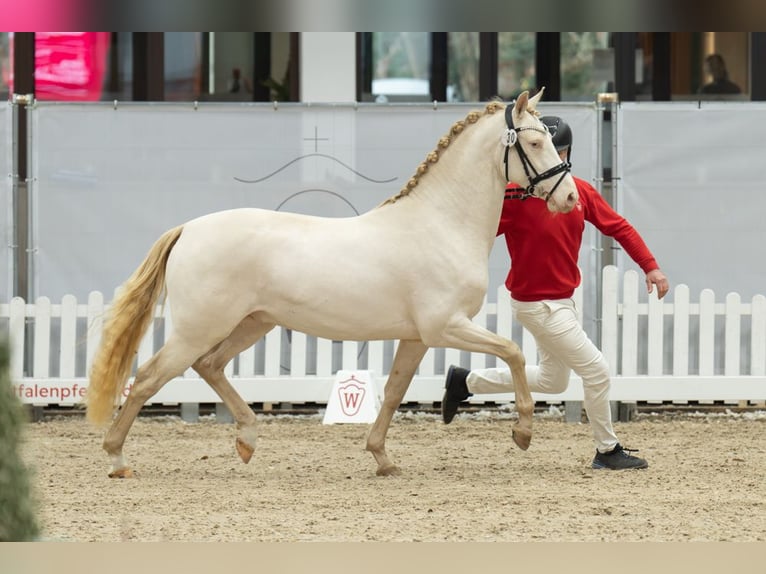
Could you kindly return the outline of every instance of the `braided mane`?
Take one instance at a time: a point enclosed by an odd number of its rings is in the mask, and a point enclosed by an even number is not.
[[[488,103],[483,111],[475,110],[468,113],[465,119],[457,121],[453,124],[448,133],[439,139],[436,148],[427,155],[425,159],[418,167],[415,173],[406,183],[398,193],[382,202],[378,207],[394,203],[401,198],[408,195],[418,184],[420,179],[428,170],[430,165],[437,162],[444,151],[459,134],[463,132],[467,125],[476,123],[482,116],[493,114],[500,110],[505,110],[506,104],[501,101],[493,100]]]

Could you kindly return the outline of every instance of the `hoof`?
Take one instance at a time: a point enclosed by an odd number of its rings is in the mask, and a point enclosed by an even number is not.
[[[528,430],[518,428],[514,428],[512,432],[512,436],[513,440],[518,447],[522,450],[526,451],[529,447],[531,440],[532,433]]]
[[[387,465],[379,467],[376,472],[376,476],[399,476],[403,473],[398,466],[392,464]]]
[[[238,454],[241,459],[245,464],[249,463],[254,452],[254,448],[248,444],[244,442],[241,438],[236,438],[236,449]]]
[[[134,478],[135,475],[132,469],[126,467],[112,471],[108,475],[109,478]]]

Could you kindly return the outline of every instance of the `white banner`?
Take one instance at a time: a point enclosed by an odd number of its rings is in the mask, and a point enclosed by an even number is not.
[[[109,294],[124,281],[144,257],[151,244],[166,229],[212,211],[246,206],[340,217],[363,213],[398,192],[452,124],[483,104],[318,105],[227,103],[172,103],[68,104],[39,102],[32,110],[33,180],[33,294],[58,299],[67,293],[83,299],[93,289]],[[541,113],[563,115],[573,128],[575,174],[592,181],[595,174],[596,120],[593,104],[542,104]],[[509,267],[503,239],[499,239],[491,256],[488,297],[494,301],[497,286],[503,283]],[[587,258],[583,273],[595,277]],[[590,257],[590,245],[583,250]]]
[[[766,125],[766,104],[755,102],[648,102],[621,104],[618,117],[618,187],[616,194],[619,210],[641,233],[671,282],[670,301],[673,296],[672,285],[682,283],[688,285],[694,299],[704,289],[711,289],[722,298],[729,292],[738,292],[745,301],[763,292],[766,279],[763,251],[766,244],[766,182],[763,165],[766,154],[766,140],[762,126]],[[618,259],[622,269],[638,269],[625,254]]]

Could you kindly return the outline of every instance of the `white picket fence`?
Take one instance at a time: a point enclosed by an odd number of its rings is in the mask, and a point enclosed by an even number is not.
[[[672,304],[640,293],[638,273],[630,270],[623,275],[621,291],[618,270],[610,266],[603,269],[601,346],[613,371],[612,400],[629,402],[762,401],[766,398],[766,297],[759,295],[744,303],[736,293],[727,294],[724,302],[717,302],[711,290],[702,290],[697,303],[692,303],[686,285],[675,286]],[[11,342],[11,374],[19,399],[30,405],[71,405],[80,402],[88,385],[87,373],[100,338],[106,305],[102,293],[92,291],[86,303],[80,303],[72,296],[64,296],[59,304],[41,296],[32,304],[17,298],[0,305],[0,335],[4,329]],[[327,403],[336,371],[370,369],[381,389],[390,368],[396,343],[392,341],[336,342],[278,328],[241,354],[225,368],[230,379],[247,403]],[[429,349],[403,401],[429,404],[441,400],[445,370],[451,363],[473,368],[496,365],[494,357],[448,349]],[[513,321],[508,293],[500,286],[496,303],[486,304],[473,320],[519,342],[529,365],[537,362],[535,343],[530,334]],[[149,402],[167,404],[221,402],[217,395],[191,370],[168,384]],[[144,362],[157,350],[172,329],[171,317],[158,305],[153,328],[141,342],[136,363]],[[582,400],[582,382],[574,375],[567,391],[558,395],[533,395],[537,401],[556,403]],[[471,402],[511,402],[513,395],[474,395]],[[581,309],[582,292],[576,291],[575,301]]]

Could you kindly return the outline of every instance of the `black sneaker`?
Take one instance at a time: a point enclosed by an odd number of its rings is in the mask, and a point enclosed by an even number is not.
[[[624,448],[618,443],[613,450],[607,453],[601,453],[597,451],[591,465],[593,469],[625,470],[626,469],[644,469],[648,468],[648,464],[646,460],[630,454],[630,452],[637,452],[637,449],[628,449]]]
[[[470,371],[453,365],[451,365],[448,370],[445,382],[445,390],[441,405],[441,412],[444,423],[448,424],[452,421],[458,410],[460,403],[473,395],[467,390],[466,378]]]

